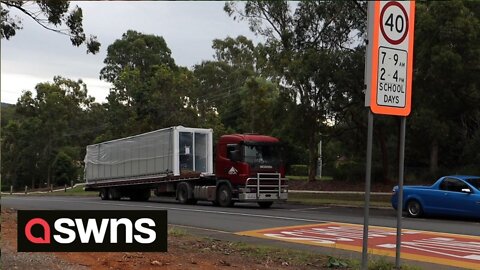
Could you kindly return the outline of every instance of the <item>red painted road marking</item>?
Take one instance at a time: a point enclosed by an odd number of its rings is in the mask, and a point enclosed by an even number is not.
[[[402,232],[402,258],[459,267],[475,269],[480,269],[480,237],[463,235],[410,230],[403,229]],[[361,252],[362,248],[363,225],[336,223],[324,223],[319,224],[289,227],[274,228],[261,230],[242,232],[236,234],[270,239],[274,239],[291,242],[328,247],[350,250]],[[370,226],[369,233],[369,253],[378,255],[395,256],[396,241],[396,228]]]

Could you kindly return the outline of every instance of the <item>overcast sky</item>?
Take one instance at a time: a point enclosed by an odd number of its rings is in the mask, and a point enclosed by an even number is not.
[[[100,52],[95,55],[86,54],[86,46],[76,47],[72,46],[68,37],[46,30],[27,17],[18,13],[23,22],[23,29],[18,31],[16,35],[9,40],[1,39],[1,102],[16,103],[23,90],[34,90],[34,86],[38,83],[48,81],[52,82],[54,76],[58,75],[75,80],[82,79],[87,85],[89,94],[95,97],[97,102],[104,102],[110,86],[108,83],[99,80],[99,74],[106,56],[107,47],[129,29],[148,34],[163,36],[172,52],[173,57],[178,65],[185,66],[190,68],[204,60],[213,60],[212,40],[217,38],[223,39],[228,36],[233,37],[244,35],[257,42],[261,40],[248,29],[247,22],[234,21],[223,10],[224,2],[179,2],[173,1],[125,2],[79,2],[71,1],[71,8],[78,4],[83,10],[83,23],[86,34],[94,34],[102,44]]]

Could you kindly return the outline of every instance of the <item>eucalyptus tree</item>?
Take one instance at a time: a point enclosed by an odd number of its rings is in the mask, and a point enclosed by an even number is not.
[[[353,48],[362,42],[361,36],[365,31],[366,11],[366,3],[353,1],[302,1],[298,2],[278,1],[248,1],[239,7],[240,3],[230,2],[225,5],[225,11],[235,19],[246,20],[254,33],[263,36],[266,40],[265,44],[269,66],[275,70],[284,92],[288,94],[291,100],[298,104],[297,113],[297,128],[301,129],[302,137],[297,138],[299,142],[304,142],[309,151],[309,179],[314,181],[316,172],[317,146],[321,136],[326,135],[328,131],[328,126],[335,114],[332,106],[334,101],[348,102],[347,94],[337,88],[338,79],[336,73],[340,71],[340,59],[350,52],[354,52]]]
[[[478,9],[478,4],[468,1],[455,0],[453,1],[423,1],[417,3],[415,33],[415,49],[413,106],[411,118],[411,138],[409,142],[412,146],[409,154],[417,160],[419,165],[428,164],[431,174],[438,173],[439,166],[452,168],[470,163],[474,160],[479,161],[478,156],[472,153],[471,148],[478,144],[480,113],[479,107],[480,99],[480,41],[480,25]]]
[[[10,14],[13,9],[31,19],[47,30],[68,36],[70,38],[72,45],[77,46],[84,44],[87,46],[87,53],[91,53],[95,54],[99,51],[100,45],[96,36],[91,35],[87,38],[83,28],[83,13],[81,8],[76,6],[71,10],[69,10],[70,5],[70,1],[63,0],[57,1],[46,1],[48,0],[36,1],[2,0],[0,3],[1,7],[0,12],[0,30],[1,38],[9,39],[16,35],[17,31],[22,29],[22,20],[17,16]]]
[[[265,53],[261,44],[255,44],[244,36],[233,38],[229,37],[223,40],[215,39],[212,46],[215,52],[213,61],[205,61],[194,67],[194,74],[199,83],[198,98],[199,102],[209,108],[216,111],[226,129],[232,132],[253,132],[271,134],[276,125],[273,114],[277,105],[278,91],[278,84],[270,79],[266,66]]]
[[[60,166],[55,166],[60,157],[64,168],[76,168],[82,159],[81,150],[91,140],[85,136],[88,131],[84,121],[94,99],[88,95],[86,86],[81,80],[75,81],[56,76],[53,83],[39,83],[35,88],[36,95],[30,91],[25,91],[19,99],[15,107],[15,118],[8,123],[2,132],[2,176],[16,186],[29,183],[31,187],[37,187],[45,184],[49,185],[56,182],[55,176],[66,172],[59,171]],[[66,173],[73,178],[79,171],[71,172]],[[71,150],[67,151],[66,146]],[[69,166],[65,165],[69,161]],[[90,138],[94,135],[90,134]]]
[[[109,46],[107,56],[104,61],[105,66],[100,73],[100,78],[113,84],[107,99],[106,109],[110,132],[112,137],[120,137],[172,125],[190,125],[195,123],[197,116],[190,102],[191,92],[195,84],[192,72],[185,68],[177,66],[163,37],[145,34],[130,30]]]

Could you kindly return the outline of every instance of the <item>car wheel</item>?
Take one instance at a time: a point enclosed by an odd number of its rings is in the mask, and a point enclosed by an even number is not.
[[[407,212],[410,217],[419,217],[423,215],[423,210],[421,205],[419,201],[415,200],[409,200],[407,204]]]

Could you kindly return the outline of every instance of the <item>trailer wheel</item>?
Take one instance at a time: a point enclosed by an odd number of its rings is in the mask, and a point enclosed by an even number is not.
[[[117,188],[112,188],[108,189],[108,199],[113,200],[120,200],[121,196],[120,190]]]
[[[270,208],[272,206],[273,202],[269,201],[265,201],[267,202],[258,202],[259,207],[262,208],[267,209],[265,208]]]
[[[232,192],[229,186],[225,184],[222,184],[218,190],[217,197],[217,202],[219,206],[224,207],[230,207],[234,205],[234,201],[232,199]]]
[[[178,184],[177,189],[177,195],[176,193],[177,199],[178,201],[183,204],[196,204],[197,202],[198,201],[193,198],[193,194],[191,186],[187,183],[186,182],[182,182]]]
[[[104,188],[102,188],[99,193],[99,195],[102,201],[103,200],[109,200],[109,198],[108,189]]]

